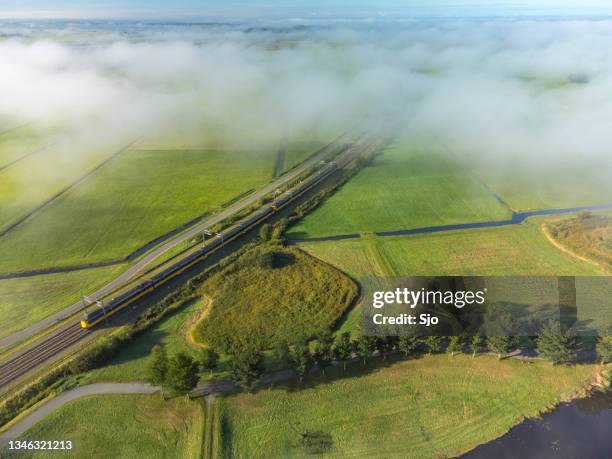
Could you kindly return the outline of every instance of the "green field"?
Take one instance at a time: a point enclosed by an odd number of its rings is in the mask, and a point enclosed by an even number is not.
[[[0,313],[2,317],[0,331],[0,337],[5,337],[34,323],[72,304],[80,299],[82,291],[85,295],[92,293],[119,274],[124,267],[120,266],[112,266],[68,273],[60,273],[43,275],[27,278],[0,280]]]
[[[293,141],[288,144],[285,156],[284,170],[287,171],[304,161],[328,144],[330,141],[314,140],[305,140],[301,141]]]
[[[358,292],[356,284],[342,273],[294,248],[283,248],[279,246],[252,250],[227,268],[207,281],[202,291],[212,299],[212,306],[205,318],[198,323],[193,335],[199,342],[210,345],[216,350],[227,352],[227,343],[235,339],[239,340],[255,336],[261,339],[265,346],[272,347],[279,340],[291,341],[301,336],[308,338],[332,327],[354,300]]]
[[[541,209],[570,208],[581,206],[612,204],[612,183],[609,179],[612,173],[612,160],[586,161],[581,164],[567,163],[563,162],[542,164],[525,160],[516,159],[511,162],[501,164],[481,162],[474,164],[474,169],[487,184],[493,190],[498,194],[514,209],[522,211]]]
[[[45,136],[37,132],[30,126],[24,126],[22,127],[17,127],[13,129],[7,128],[7,132],[0,134],[0,169],[12,162],[47,145],[52,143],[53,139]],[[0,127],[0,133],[4,130]]]
[[[507,219],[510,215],[509,210],[502,206],[471,171],[438,147],[414,145],[399,143],[389,148],[321,206],[289,231],[289,238],[313,237],[360,232],[385,231],[438,225]]]
[[[70,457],[87,458],[199,458],[202,439],[204,416],[200,403],[181,398],[165,401],[158,395],[105,395],[85,398],[70,403],[52,413],[27,432],[21,439],[52,440],[71,440],[74,448],[70,453]],[[49,453],[20,453],[18,457],[59,457],[56,450]],[[6,452],[1,458],[15,457]]]
[[[254,394],[241,394],[222,401],[221,420],[223,439],[223,457],[275,458],[305,456],[300,441],[299,431],[320,431],[331,435],[332,445],[329,457],[396,457],[429,458],[449,457],[463,453],[480,444],[497,438],[526,417],[533,417],[581,387],[593,372],[594,366],[555,367],[542,361],[527,365],[515,360],[499,360],[484,355],[474,359],[464,356],[437,355],[396,363],[386,368],[372,368],[369,373],[360,369],[350,378],[314,381],[300,391],[264,390]]]
[[[4,255],[0,261],[0,272],[11,272],[46,267],[85,263],[120,258],[159,236],[245,192],[266,183],[272,176],[274,153],[259,152],[201,150],[129,150],[113,161],[84,183],[24,224],[17,230],[0,240],[0,252]]]
[[[595,267],[561,252],[546,240],[539,227],[541,219],[533,218],[523,224],[504,227],[453,231],[432,234],[389,237],[366,237],[356,240],[304,243],[299,246],[312,254],[329,262],[357,278],[369,275],[551,275],[593,275],[602,274]]]
[[[55,144],[39,154],[33,155],[26,158],[10,167],[0,170],[0,230],[4,229],[35,208],[43,203],[90,171],[118,150],[120,146],[101,148],[94,150],[80,151],[76,145]],[[2,237],[0,251],[3,255],[1,263],[10,263],[14,258],[14,252],[7,251],[6,237]]]
[[[136,337],[107,364],[103,367],[92,370],[86,377],[88,383],[109,381],[118,382],[147,381],[149,377],[149,371],[150,353],[153,346],[157,344],[162,345],[169,355],[180,351],[190,353],[196,358],[198,353],[187,345],[188,323],[200,312],[203,305],[200,301],[194,301],[169,315]]]
[[[304,243],[299,246],[315,256],[334,265],[358,280],[368,276],[451,275],[591,275],[599,275],[603,273],[590,264],[572,257],[554,247],[545,237],[539,227],[543,219],[534,218],[520,225],[483,229],[454,231],[436,234],[390,237],[366,237],[356,240]],[[354,308],[343,323],[342,331],[355,331],[359,329],[360,308]]]

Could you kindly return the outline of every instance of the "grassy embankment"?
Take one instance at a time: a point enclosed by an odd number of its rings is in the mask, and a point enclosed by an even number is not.
[[[570,395],[584,384],[594,370],[594,366],[555,367],[545,362],[526,364],[513,360],[499,360],[483,355],[474,359],[464,356],[437,355],[393,364],[386,368],[372,368],[367,373],[358,363],[353,366],[353,377],[330,380],[312,381],[304,390],[288,391],[281,389],[261,391],[255,394],[243,394],[223,400],[220,417],[223,439],[222,457],[305,457],[298,432],[324,432],[330,435],[333,443],[329,455],[335,457],[394,457],[433,458],[454,456],[499,436],[526,417],[532,417]]]
[[[254,252],[248,253],[228,268],[204,282],[200,290],[205,299],[193,302],[170,315],[136,338],[107,365],[92,371],[86,376],[85,382],[114,381],[122,382],[147,380],[149,376],[148,369],[150,349],[157,344],[162,345],[170,355],[180,351],[188,352],[197,357],[198,345],[192,341],[192,335],[206,344],[221,342],[228,337],[241,337],[247,334],[263,337],[270,346],[278,339],[292,339],[301,334],[312,335],[322,329],[330,328],[345,311],[356,294],[356,286],[351,280],[338,271],[293,248],[267,247],[262,252],[281,254],[279,267],[261,266]],[[262,249],[256,249],[256,254],[261,254]]]
[[[288,237],[293,238],[324,236],[340,234],[396,230],[429,226],[506,219],[510,217],[510,211],[500,204],[468,169],[439,148],[399,143],[389,148],[310,215],[289,230]]]
[[[294,248],[278,247],[256,249],[246,254],[235,263],[206,282],[205,291],[212,300],[211,309],[204,319],[199,322],[193,333],[195,341],[223,350],[229,340],[256,336],[262,339],[265,346],[271,347],[279,340],[292,340],[299,336],[310,337],[331,327],[343,314],[355,298],[358,291],[355,283],[340,272]]]
[[[204,418],[203,409],[199,402],[190,401],[180,397],[166,402],[158,395],[105,395],[85,398],[70,403],[52,413],[25,434],[22,439],[71,440],[74,448],[70,453],[70,457],[87,458],[97,457],[102,458],[200,458]],[[57,457],[57,450],[49,453],[20,453],[19,457]],[[0,457],[14,457],[8,453],[4,453]]]
[[[612,214],[583,214],[576,217],[551,222],[544,227],[547,233],[553,240],[571,253],[590,261],[609,272],[612,270]]]

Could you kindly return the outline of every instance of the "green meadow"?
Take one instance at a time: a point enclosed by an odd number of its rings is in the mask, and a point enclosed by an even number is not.
[[[113,266],[66,273],[60,273],[41,275],[33,277],[0,280],[0,313],[2,317],[0,332],[0,337],[5,337],[34,323],[72,304],[81,298],[81,292],[87,295],[101,287],[121,272],[123,266]]]
[[[64,145],[54,144],[38,154],[29,156],[15,164],[0,171],[0,231],[8,227],[30,211],[41,205],[65,188],[69,186],[108,158],[120,148],[119,146],[111,148],[101,149],[83,154]],[[6,251],[6,247],[0,247],[0,253],[5,253],[9,255],[2,258],[2,262],[6,262],[14,258],[11,253]],[[1,242],[6,244],[6,237],[1,238]]]
[[[53,139],[45,136],[35,130],[30,125],[26,125],[21,127],[9,128],[3,133],[0,127],[0,168],[3,168],[14,161],[49,145],[53,142]]]
[[[289,391],[285,389],[263,390],[253,394],[242,394],[222,400],[220,414],[222,446],[220,457],[280,458],[308,456],[300,441],[300,431],[321,432],[330,436],[332,446],[323,457],[395,457],[428,458],[453,457],[500,436],[527,417],[533,417],[571,395],[587,381],[594,370],[593,366],[554,367],[549,362],[537,362],[527,365],[512,359],[499,361],[491,356],[470,357],[462,355],[452,356],[445,354],[391,363],[384,367],[363,367],[357,362],[349,370],[352,377],[342,377],[340,368],[329,371],[327,378],[319,377],[307,381],[305,389]],[[341,377],[334,380],[332,372]]]
[[[73,448],[68,455],[75,458],[133,458],[137,457],[156,458],[200,458],[204,418],[203,408],[199,403],[182,398],[165,401],[159,394],[154,395],[108,395],[92,396],[71,402],[46,417],[22,436],[22,440],[72,440]],[[18,457],[56,457],[65,455],[57,451],[43,452],[26,451]],[[9,453],[0,454],[2,458],[15,457]]]
[[[591,264],[575,258],[557,249],[545,237],[540,228],[543,218],[533,218],[520,225],[504,227],[454,231],[433,234],[389,237],[366,236],[356,240],[302,243],[300,247],[313,255],[326,261],[359,280],[367,276],[451,275],[505,275],[509,276],[540,275],[602,275],[601,271]],[[358,332],[360,325],[360,309],[356,307],[345,317],[340,331]]]
[[[570,256],[554,247],[545,237],[538,226],[542,220],[533,218],[523,224],[504,227],[452,231],[432,234],[386,237],[367,236],[355,240],[303,243],[299,246],[312,254],[336,266],[357,278],[369,275],[565,275],[596,275],[601,273],[596,267]]]
[[[516,159],[511,162],[505,163],[491,163],[480,161],[474,164],[474,170],[491,189],[498,194],[514,209],[521,211],[612,204],[612,182],[608,179],[612,173],[612,161],[603,159],[597,162],[587,161],[580,164],[568,163],[561,161],[542,164],[536,161],[524,161]]]
[[[88,373],[85,381],[89,383],[110,381],[117,382],[148,381],[149,377],[150,352],[154,345],[161,345],[169,355],[179,352],[188,352],[196,359],[198,351],[188,344],[188,334],[190,330],[190,325],[194,324],[205,304],[201,301],[193,301],[168,315],[149,329],[138,335],[107,364]]]
[[[292,228],[287,235],[291,238],[298,238],[354,233],[396,230],[429,226],[506,219],[510,217],[510,211],[502,206],[470,170],[436,146],[413,145],[406,143],[399,143],[390,147],[317,209]]]
[[[0,252],[6,255],[0,260],[0,272],[12,272],[116,259],[124,257],[145,244],[202,214],[214,211],[218,206],[250,189],[259,187],[272,177],[274,154],[263,152],[202,150],[129,150],[120,155],[92,177],[23,224],[15,231],[0,239]]]
[[[330,142],[321,140],[297,140],[289,143],[285,155],[285,161],[284,170],[287,171],[301,163],[321,149]]]

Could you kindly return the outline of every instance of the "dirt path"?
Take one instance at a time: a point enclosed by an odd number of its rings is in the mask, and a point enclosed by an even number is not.
[[[160,391],[159,387],[141,383],[102,383],[98,384],[85,385],[69,391],[65,392],[41,406],[0,434],[0,449],[6,446],[10,440],[18,438],[46,416],[59,408],[72,401],[85,397],[94,395],[115,394],[152,394]]]
[[[570,256],[574,258],[590,264],[598,268],[604,273],[608,273],[607,269],[601,264],[591,259],[584,256],[579,255],[563,245],[552,236],[548,230],[549,229],[543,223],[540,228],[546,239],[555,247]]]

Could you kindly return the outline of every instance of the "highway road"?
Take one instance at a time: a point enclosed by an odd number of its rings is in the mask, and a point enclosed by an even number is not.
[[[93,293],[86,292],[88,297],[94,301],[102,298],[116,290],[131,280],[156,258],[181,243],[190,239],[216,224],[251,205],[264,196],[281,187],[318,163],[344,144],[349,144],[355,140],[354,131],[342,135],[321,150],[315,155],[288,172],[274,180],[256,192],[232,205],[215,215],[201,222],[149,252],[137,262],[112,281]],[[0,340],[0,350],[33,336],[51,326],[67,318],[82,309],[82,302],[78,301],[70,306],[22,330]]]

